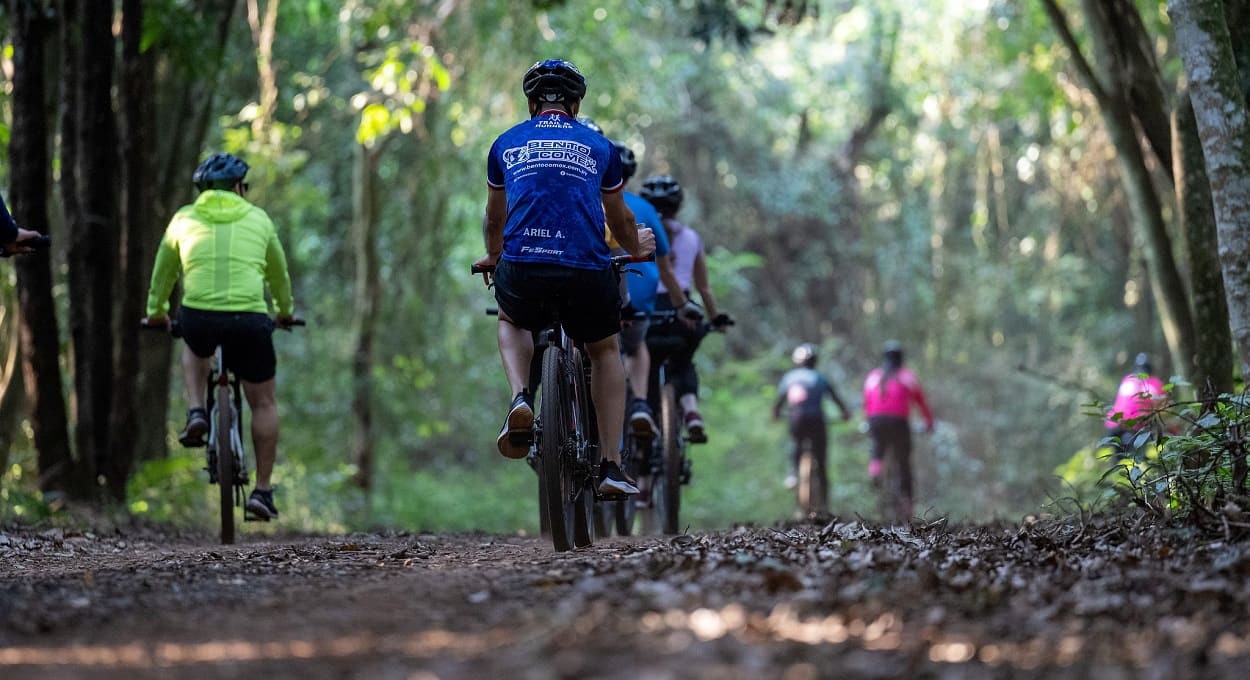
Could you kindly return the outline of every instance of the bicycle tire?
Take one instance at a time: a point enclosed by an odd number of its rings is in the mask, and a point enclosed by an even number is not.
[[[572,549],[571,504],[571,475],[567,465],[566,448],[572,445],[571,427],[572,415],[569,408],[568,374],[562,360],[562,350],[557,347],[548,347],[544,352],[542,365],[541,412],[543,423],[543,434],[540,452],[540,467],[551,538],[554,549],[560,553]]]
[[[663,533],[676,535],[679,531],[681,498],[680,493],[682,468],[684,461],[684,441],[681,434],[680,410],[677,403],[674,387],[670,384],[665,384],[662,388],[662,403],[661,407],[664,433],[663,469],[659,477],[663,505],[661,518]]]
[[[812,498],[814,494],[813,481],[814,457],[810,450],[803,448],[800,453],[797,469],[798,482],[796,488],[797,494],[797,502],[800,513],[805,516],[812,511]]]
[[[596,497],[595,476],[600,461],[597,424],[589,389],[590,375],[589,367],[581,350],[575,348],[569,357],[569,374],[572,381],[572,409],[576,416],[574,441],[584,445],[581,450],[585,457],[570,467],[573,474],[572,487],[579,490],[574,497],[572,506],[573,520],[573,543],[575,547],[586,547],[593,544],[595,533],[594,525],[598,504]]]
[[[222,545],[234,544],[235,536],[234,508],[235,456],[233,437],[233,408],[229,385],[220,385],[218,389],[216,408],[217,415],[215,425],[217,467],[220,507],[220,533]]]

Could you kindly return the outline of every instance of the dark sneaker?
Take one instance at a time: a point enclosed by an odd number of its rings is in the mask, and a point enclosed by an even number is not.
[[[507,458],[516,459],[527,458],[533,438],[534,413],[530,397],[527,390],[517,394],[510,408],[504,424],[497,439],[497,446],[500,454]]]
[[[697,411],[690,411],[685,414],[684,421],[685,428],[689,439],[691,443],[707,443],[707,437],[703,420]]]
[[[193,408],[188,411],[186,424],[178,438],[182,446],[190,448],[202,447],[206,445],[205,437],[209,430],[208,414],[204,408]]]
[[[639,491],[633,480],[629,479],[620,468],[618,464],[612,461],[604,461],[600,466],[597,488],[598,493],[602,496],[626,496],[635,494]]]
[[[245,507],[245,519],[264,521],[277,520],[279,513],[273,501],[273,489],[267,490],[254,489],[249,497]]]
[[[633,436],[639,440],[650,440],[658,436],[658,429],[650,408],[646,401],[642,399],[634,399],[632,407],[629,423]]]

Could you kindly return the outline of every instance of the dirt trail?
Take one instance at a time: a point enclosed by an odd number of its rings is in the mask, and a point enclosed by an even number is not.
[[[0,678],[187,677],[533,678],[803,678],[1244,677],[1250,645],[1250,546],[1206,541],[1120,517],[1079,523],[1056,521],[1026,525],[948,527],[942,522],[903,529],[834,521],[673,537],[615,538],[572,553],[556,554],[539,539],[480,534],[369,534],[267,538],[223,549],[204,536],[148,529],[105,535],[0,528]]]

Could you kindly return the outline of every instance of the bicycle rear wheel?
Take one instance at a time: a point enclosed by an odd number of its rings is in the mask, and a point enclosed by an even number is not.
[[[674,389],[671,384],[665,384],[662,388],[663,452],[662,470],[656,477],[656,491],[659,495],[662,532],[669,534],[679,533],[681,497],[680,493],[682,469],[684,464],[684,441],[681,435],[681,419]]]
[[[586,547],[594,543],[594,520],[599,504],[596,499],[595,476],[593,471],[597,470],[600,462],[596,416],[589,393],[590,371],[581,349],[574,349],[569,356],[569,373],[572,383],[572,410],[576,415],[573,440],[578,444],[576,464],[571,464],[572,487],[578,490],[573,500],[573,542],[575,547]]]
[[[572,396],[568,370],[564,363],[561,348],[549,346],[544,353],[542,366],[541,411],[543,431],[540,453],[540,473],[542,477],[542,499],[545,504],[553,547],[559,552],[572,549],[573,528],[572,523],[574,493],[570,460],[574,429],[571,402]]]
[[[220,504],[220,532],[222,544],[232,544],[235,538],[234,509],[234,484],[236,476],[234,466],[235,456],[233,430],[233,410],[229,385],[218,386],[216,409],[215,436],[216,441],[217,475]]]
[[[636,511],[636,505],[634,497],[609,504],[612,508],[616,533],[621,536],[628,536],[632,533]],[[622,461],[624,470],[627,476],[636,480],[640,477],[638,460],[642,455],[637,441],[627,434],[627,441],[626,451]]]

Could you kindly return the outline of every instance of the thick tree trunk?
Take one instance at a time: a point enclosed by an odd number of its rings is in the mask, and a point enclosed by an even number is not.
[[[114,359],[112,409],[110,415],[111,438],[106,473],[109,494],[117,501],[125,501],[126,486],[135,458],[135,444],[139,428],[137,394],[139,355],[135,349],[138,342],[138,320],[143,314],[145,275],[149,268],[150,250],[144,242],[153,222],[151,189],[154,177],[151,149],[153,122],[151,91],[154,72],[151,55],[142,51],[144,0],[123,0],[122,29],[123,51],[121,97],[123,112],[122,156],[124,176],[124,198],[119,257],[118,313],[115,334],[118,343]],[[163,430],[156,422],[151,427]]]
[[[356,146],[353,191],[353,217],[351,230],[356,272],[355,276],[353,333],[355,339],[352,366],[353,387],[352,410],[354,426],[353,443],[353,456],[357,469],[354,483],[367,492],[373,487],[375,435],[373,428],[372,373],[374,362],[374,340],[376,329],[377,303],[381,292],[376,239],[378,216],[376,188],[377,165],[386,142],[384,137],[373,150],[361,144]]]
[[[1205,167],[1202,149],[1188,93],[1183,93],[1178,102],[1174,116],[1174,173],[1179,218],[1186,238],[1194,312],[1195,354],[1190,378],[1200,396],[1209,397],[1233,392],[1233,363],[1230,351],[1232,344],[1226,293],[1218,255],[1219,245],[1210,187]]]
[[[115,4],[110,0],[93,0],[80,3],[79,60],[65,69],[77,68],[78,99],[77,104],[79,221],[70,224],[71,236],[69,253],[71,334],[73,343],[76,416],[75,440],[83,473],[93,480],[105,471],[109,442],[109,421],[113,371],[113,293],[116,251],[118,167],[117,142],[111,94],[115,47],[112,32]]]
[[[59,337],[52,291],[53,281],[50,259],[46,254],[22,257],[16,261],[24,379],[30,420],[38,456],[40,490],[47,492],[71,489],[70,476],[73,468],[59,362]],[[13,58],[12,121],[9,152],[11,179],[11,204],[14,217],[29,228],[48,234],[47,199],[49,173],[47,115],[45,108],[45,40],[50,28],[39,6],[24,0],[10,0],[9,7],[13,31]]]
[[[1177,37],[1176,44],[1190,82],[1190,94],[1210,181],[1217,225],[1220,257],[1227,293],[1232,333],[1238,352],[1243,376],[1250,375],[1250,227],[1250,115],[1239,85],[1237,68],[1221,0],[1169,0],[1168,9]]]

